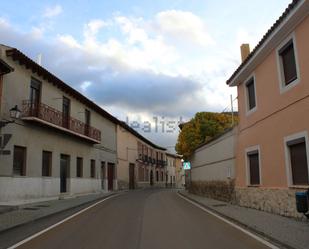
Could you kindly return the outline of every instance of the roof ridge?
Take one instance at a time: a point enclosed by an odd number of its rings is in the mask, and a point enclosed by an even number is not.
[[[162,150],[166,150],[166,148],[157,145],[152,142],[146,138],[124,122],[120,120],[105,110],[93,101],[69,85],[52,73],[45,68],[34,61],[29,57],[16,48],[2,45],[10,49],[6,49],[6,55],[11,56],[13,60],[23,60],[24,64],[28,62],[33,67],[32,71],[33,69],[41,78],[44,73],[46,80],[56,85],[66,92],[71,92],[71,95],[81,102],[109,120],[114,123],[120,125],[134,135],[153,147]]]
[[[281,15],[275,22],[267,31],[263,36],[262,38],[254,48],[249,54],[246,58],[238,67],[226,82],[226,84],[230,84],[233,79],[240,70],[244,67],[257,51],[265,42],[270,36],[278,27],[285,19],[288,15],[302,0],[293,0],[287,7]]]

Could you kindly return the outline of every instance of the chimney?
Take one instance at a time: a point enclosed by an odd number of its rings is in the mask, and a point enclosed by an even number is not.
[[[42,55],[40,52],[37,57],[37,65],[38,63],[41,67],[42,63]]]
[[[250,53],[250,48],[249,44],[242,44],[240,48],[241,52],[241,56],[242,62],[247,58]]]

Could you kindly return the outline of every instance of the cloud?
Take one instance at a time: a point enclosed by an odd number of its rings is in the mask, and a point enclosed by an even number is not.
[[[48,7],[47,6],[43,13],[43,17],[47,18],[51,18],[57,16],[61,14],[63,10],[61,4],[60,6],[59,4],[54,6]]]
[[[108,26],[108,23],[102,20],[98,19],[95,19],[90,21],[85,25],[84,30],[84,36],[88,38],[94,38],[96,35],[103,27]]]
[[[202,56],[198,59],[187,57],[176,44],[168,43],[165,35],[176,37],[187,32],[186,36],[197,31],[187,31],[178,27],[171,28],[172,24],[165,30],[155,30],[147,25],[151,22],[138,18],[133,18],[119,15],[115,15],[109,20],[93,19],[82,25],[82,38],[78,39],[69,33],[55,35],[46,39],[45,34],[38,29],[26,32],[21,32],[5,20],[0,18],[0,32],[1,42],[19,49],[32,58],[36,58],[37,54],[43,53],[42,65],[73,87],[77,89],[116,116],[121,117],[132,116],[143,117],[162,116],[172,119],[177,119],[181,116],[186,120],[193,116],[195,112],[208,110],[221,111],[229,101],[226,89],[221,88],[225,86],[223,72],[216,72],[212,66],[223,62]],[[176,133],[169,136],[170,142],[165,133],[156,134],[156,142],[160,144],[160,138],[163,145],[172,144],[176,137]],[[108,28],[120,31],[117,35],[113,35],[103,38],[102,36]],[[205,45],[207,38],[196,34],[193,42],[199,42]],[[153,139],[154,134],[143,134]],[[216,74],[221,74],[220,83]],[[209,60],[211,70],[207,70]],[[200,23],[199,29],[204,26]]]
[[[159,31],[170,38],[192,43],[196,45],[203,46],[207,46],[214,43],[214,42],[207,30],[204,21],[199,17],[190,12],[186,11],[174,10],[168,10],[160,12],[156,15],[156,23]]]

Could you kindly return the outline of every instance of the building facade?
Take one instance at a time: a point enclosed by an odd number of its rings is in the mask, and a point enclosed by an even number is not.
[[[6,73],[1,76],[0,91],[0,120],[10,120],[9,110],[17,105],[21,112],[21,118],[12,123],[0,127],[2,145],[0,156],[0,203],[27,201],[45,198],[58,198],[62,196],[79,194],[117,189],[116,165],[117,160],[116,127],[117,120],[98,106],[16,49],[2,45],[0,45],[0,58],[2,62],[1,71]],[[5,72],[5,64],[9,66]]]
[[[237,86],[238,94],[239,122],[236,161],[236,201],[241,205],[288,216],[301,216],[296,212],[295,192],[306,190],[309,186],[309,144],[308,140],[309,124],[309,73],[308,69],[309,63],[309,1],[294,0],[279,19],[271,28],[253,51],[249,53],[248,45],[242,45],[242,54],[243,62],[227,82],[231,86]]]
[[[176,188],[184,188],[185,186],[185,172],[183,168],[183,160],[182,156],[178,155],[178,158],[176,160],[175,175],[176,173]]]
[[[203,144],[196,148],[192,155],[190,159],[191,165],[191,179],[194,183],[194,181],[203,181],[207,182],[214,181],[228,181],[234,179],[235,175],[235,148],[236,144],[237,128],[231,128],[226,131],[208,142]]]
[[[181,161],[182,157],[179,155],[170,153],[166,153],[167,164],[166,171],[166,183],[168,187],[175,187],[180,188],[184,185],[182,185],[182,179],[184,182],[184,179],[182,167],[182,163]]]
[[[145,188],[154,186],[155,187],[164,187],[166,182],[166,157],[165,148],[156,145],[141,135],[130,127],[125,122],[121,122],[117,127],[117,143],[118,161],[117,172],[119,187],[121,189],[126,189]]]

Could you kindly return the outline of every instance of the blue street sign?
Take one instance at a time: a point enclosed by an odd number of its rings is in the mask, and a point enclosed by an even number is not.
[[[191,165],[190,162],[183,162],[183,169],[186,170],[190,170],[191,169]]]

